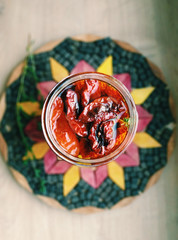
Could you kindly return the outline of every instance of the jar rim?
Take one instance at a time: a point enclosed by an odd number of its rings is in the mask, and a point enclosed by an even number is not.
[[[99,166],[105,164],[115,159],[123,153],[132,141],[135,135],[137,128],[138,120],[138,116],[133,98],[124,84],[117,79],[112,76],[107,75],[102,73],[94,72],[85,72],[83,73],[79,73],[71,75],[65,78],[61,81],[51,90],[46,99],[43,106],[41,119],[44,136],[49,146],[59,159],[64,160],[72,164],[80,166],[90,166],[88,167]],[[128,107],[130,116],[130,122],[128,131],[126,136],[121,144],[112,152],[105,156],[99,158],[91,159],[87,159],[76,157],[65,151],[65,149],[58,143],[53,134],[50,124],[50,112],[52,104],[55,98],[68,86],[77,81],[84,80],[87,79],[94,79],[98,80],[103,81],[115,88],[123,97]]]

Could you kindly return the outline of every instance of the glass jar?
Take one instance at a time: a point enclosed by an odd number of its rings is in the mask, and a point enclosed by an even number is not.
[[[135,135],[137,128],[138,121],[138,117],[136,109],[135,104],[131,95],[126,87],[118,80],[111,76],[106,75],[101,73],[90,72],[88,73],[81,73],[69,76],[64,79],[55,86],[51,91],[47,97],[44,104],[42,112],[42,127],[45,138],[49,146],[56,155],[59,160],[63,160],[76,165],[80,166],[93,167],[102,165],[107,163],[119,157],[126,149],[132,141]],[[56,140],[53,134],[50,123],[51,107],[54,100],[58,95],[70,85],[76,82],[82,80],[86,79],[93,79],[102,81],[110,85],[120,92],[125,100],[129,110],[130,117],[130,121],[129,125],[128,132],[122,143],[114,151],[107,155],[99,158],[93,159],[85,159],[73,156],[64,150]]]

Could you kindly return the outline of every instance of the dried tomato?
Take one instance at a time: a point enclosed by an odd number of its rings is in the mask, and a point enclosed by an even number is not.
[[[128,131],[128,126],[123,119],[129,118],[128,106],[127,106],[123,97],[115,88],[103,82],[92,79],[88,79],[86,80],[82,80],[74,83],[72,87],[64,92],[61,97],[54,101],[51,120],[52,124],[52,128],[58,142],[65,150],[75,156],[79,156],[83,158],[97,158],[108,154],[117,148],[123,141]],[[63,110],[64,109],[63,102],[65,102],[66,116]]]
[[[78,97],[75,91],[71,90],[68,90],[66,94],[66,101],[67,111],[67,115],[68,119],[70,117],[74,117],[76,118],[79,111],[79,108]]]
[[[67,120],[68,120],[70,126],[77,135],[81,137],[86,137],[88,134],[88,132],[86,124],[77,119],[73,118],[68,118],[67,116]]]
[[[116,89],[110,85],[105,83],[106,82],[100,82],[100,87],[102,96],[103,95],[108,96],[113,98],[119,102],[121,101],[119,100],[123,100],[123,98],[121,94]]]
[[[80,120],[76,119],[79,111],[79,107],[78,98],[76,92],[72,90],[68,90],[66,96],[67,115],[67,119],[69,123],[70,126],[77,135],[81,137],[84,137],[88,135],[88,132],[86,124],[82,123]]]
[[[64,105],[62,99],[60,97],[56,97],[54,101],[53,102],[51,112],[51,120],[52,126],[56,120],[57,119],[60,117],[63,111]]]
[[[53,128],[52,128],[55,135],[56,139],[61,146],[69,153],[74,156],[78,156],[79,152],[79,142],[75,134],[72,130],[65,116],[65,115],[64,111],[60,116],[53,124]]]
[[[81,114],[80,113],[79,120],[80,120],[85,123],[89,122],[93,122],[98,116],[99,115],[105,112],[109,113],[114,103],[112,99],[108,97],[102,97],[95,100],[86,106]]]
[[[105,151],[109,151],[110,150],[114,147],[116,139],[117,131],[117,119],[113,119],[111,120],[110,120],[106,122],[102,123],[100,127],[103,128],[104,139],[104,143],[106,147],[105,150]]]
[[[75,135],[75,134],[70,127],[63,111],[63,107],[64,107],[62,99],[59,97],[57,97],[54,101],[52,105],[51,114],[51,123],[53,131],[55,135],[56,139],[61,146],[67,151],[72,154],[72,155],[77,156],[79,152],[79,143],[77,138]]]
[[[80,94],[82,94],[80,93],[84,91],[86,86],[85,81],[86,80],[82,80],[80,81],[79,81],[75,83],[74,84],[75,88],[75,92]]]
[[[104,113],[103,113],[102,117],[98,118],[97,119],[93,124],[93,125],[90,130],[89,139],[90,140],[93,151],[100,153],[101,155],[105,155],[103,154],[108,151],[114,146],[114,142],[116,137],[116,128],[119,116],[118,118],[117,115],[114,115],[114,119],[112,115],[109,116],[107,112],[106,112]]]
[[[86,87],[86,88],[82,94],[82,104],[84,107],[87,106],[91,99],[92,101],[94,96],[95,99],[96,98],[100,97],[101,95],[99,87],[99,83],[98,80],[90,79],[89,79],[85,81]]]

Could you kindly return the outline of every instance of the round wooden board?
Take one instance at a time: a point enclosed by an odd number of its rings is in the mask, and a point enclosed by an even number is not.
[[[18,183],[24,188],[30,192],[33,192],[28,183],[25,177],[20,173],[11,167],[10,166],[10,171]],[[7,87],[8,86],[17,79],[20,75],[24,66],[24,62],[20,63],[13,71],[7,83]],[[52,198],[44,196],[38,195],[37,196],[39,199],[51,206],[63,209],[65,209],[59,202]],[[35,53],[41,53],[46,51],[50,51],[52,49],[61,42],[64,41],[63,40],[58,40],[50,42],[42,46],[42,47],[35,51]],[[102,38],[97,36],[91,35],[79,35],[72,38],[75,40],[90,42],[101,39]],[[7,161],[8,157],[7,150],[7,145],[1,133],[0,134],[0,149],[2,154],[5,161]],[[145,189],[146,190],[148,189],[156,183],[160,177],[163,169],[158,170],[149,180]],[[77,209],[72,210],[73,212],[82,213],[91,213],[101,211],[103,210],[95,207],[82,207]],[[164,76],[159,68],[149,60],[147,60],[152,70],[156,76],[165,82]],[[112,207],[112,209],[125,206],[131,203],[136,197],[127,197],[120,201]],[[169,141],[167,150],[168,156],[168,160],[174,149],[175,137],[175,129]],[[133,52],[138,53],[140,52],[129,44],[125,42],[114,40],[116,43],[126,50]],[[5,101],[5,92],[3,92],[0,101],[0,110],[1,108],[0,117],[0,122],[2,118],[6,108]],[[170,105],[174,118],[176,118],[175,109],[173,99],[170,95]]]

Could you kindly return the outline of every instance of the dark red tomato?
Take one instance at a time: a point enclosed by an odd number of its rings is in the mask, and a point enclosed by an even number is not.
[[[97,118],[104,113],[109,113],[111,109],[114,104],[113,100],[111,98],[107,97],[103,97],[96,99],[85,107],[82,113],[80,114],[79,119],[80,120],[85,123],[90,122],[92,122]],[[112,111],[112,116],[114,116],[113,112]]]
[[[67,112],[67,116],[68,118],[73,117],[71,118],[75,117],[76,118],[79,111],[79,106],[77,93],[74,91],[69,89],[66,94],[66,100]]]
[[[126,131],[121,131],[121,134],[119,131],[119,134],[117,134],[115,145],[114,149],[115,148],[116,148],[121,145],[121,144],[125,138],[127,134],[128,130]]]
[[[113,87],[103,82],[92,79],[77,81],[71,87],[71,88],[65,91],[61,98],[56,98],[52,107],[52,114],[51,120],[53,132],[58,142],[66,151],[75,156],[78,156],[86,159],[97,158],[107,155],[116,149],[123,141],[128,131],[128,121],[126,122],[124,118],[128,120],[129,116],[128,107],[122,95]],[[64,102],[65,104],[65,113],[64,110]]]
[[[78,136],[82,137],[86,137],[88,134],[88,132],[86,124],[77,119],[73,118],[68,118],[67,116],[67,121],[68,119],[69,124],[72,129]]]
[[[75,83],[74,84],[76,93],[77,93],[81,94],[85,89],[86,86],[85,81],[87,80],[82,80],[80,81],[79,81]]]
[[[70,126],[77,135],[81,137],[84,137],[88,135],[88,132],[86,124],[77,119],[77,115],[79,111],[79,107],[78,98],[76,92],[72,90],[68,90],[66,95],[66,99],[67,115],[67,119],[69,123]]]
[[[56,137],[56,139],[61,146],[69,153],[74,156],[78,156],[79,154],[79,143],[77,138],[75,134],[72,130],[66,118],[64,113],[62,113],[60,117],[55,122],[53,126],[53,131]]]
[[[104,82],[101,82],[100,80],[100,90],[102,95],[107,96],[114,98],[117,102],[119,102],[124,99],[123,98],[122,96],[115,88],[108,84]]]
[[[94,123],[90,130],[89,141],[90,139],[92,150],[102,155],[104,155],[108,153],[114,146],[116,141],[117,131],[117,124],[119,120],[119,118],[116,114],[114,117],[114,119],[112,116],[108,117],[108,113],[107,112],[101,117],[103,118],[98,118]]]
[[[99,87],[99,83],[98,81],[93,79],[88,79],[90,80],[85,81],[85,85],[86,85],[84,92],[82,94],[82,99],[81,97],[82,103],[82,104],[84,107],[88,105],[90,101],[97,98],[101,96],[100,88]]]
[[[69,125],[69,124],[63,111],[63,102],[61,98],[57,97],[54,101],[52,105],[51,116],[51,123],[53,132],[59,144],[69,153],[74,156],[78,156],[79,152],[79,143],[77,138],[75,134]]]
[[[86,138],[81,138],[80,141],[80,157],[87,159],[92,159],[90,158],[94,159],[98,157],[99,157],[98,153],[97,153],[93,151],[92,150],[90,146],[90,141]]]
[[[85,138],[81,138],[80,141],[80,154],[82,157],[83,158],[88,158],[86,157],[90,156],[90,152],[91,150],[89,146],[90,146],[90,144],[89,140]]]
[[[56,97],[54,101],[53,101],[51,113],[51,121],[53,127],[54,122],[60,117],[63,111],[64,106],[63,101],[60,97]]]

